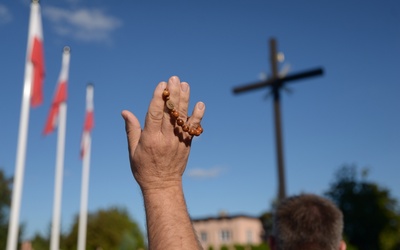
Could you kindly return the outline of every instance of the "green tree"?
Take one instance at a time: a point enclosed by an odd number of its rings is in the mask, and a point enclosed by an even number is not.
[[[271,234],[272,234],[273,224],[273,213],[271,212],[265,212],[260,216],[260,220],[262,224],[263,228],[263,232],[261,236],[263,242],[268,242],[268,239]]]
[[[49,223],[47,231],[44,235],[38,231],[36,232],[35,232],[34,236],[30,239],[32,246],[33,249],[36,250],[46,250],[50,248],[51,228],[52,227],[51,223]],[[59,237],[60,245],[60,249],[65,249],[65,241],[66,235],[61,232],[60,233],[60,239]]]
[[[234,250],[246,250],[245,246],[244,245],[236,244],[234,246]]]
[[[251,250],[268,250],[270,249],[268,245],[266,245],[268,244],[264,242],[258,245],[253,245],[251,248]]]
[[[268,250],[270,249],[266,242],[264,242],[258,245],[252,245],[244,244],[246,245],[236,244],[234,245],[234,249],[237,250]]]
[[[396,200],[390,196],[390,191],[374,183],[366,180],[367,175],[367,171],[362,171],[362,175],[360,179],[356,166],[344,166],[337,171],[335,179],[326,193],[338,206],[342,211],[344,215],[344,236],[350,244],[361,250],[398,249],[400,230],[400,215],[398,205]]]
[[[113,207],[105,210],[101,209],[94,213],[90,213],[88,216],[86,249],[123,250],[134,250],[142,248],[143,250],[145,248],[144,237],[136,222],[133,221],[125,209]],[[71,250],[76,249],[78,234],[79,219],[77,216],[70,232],[66,237],[64,249],[69,249]]]
[[[31,240],[32,246],[33,249],[42,250],[49,249],[50,243],[49,239],[42,236],[42,235],[38,233],[37,232]]]
[[[0,249],[5,249],[6,247],[7,238],[9,213],[11,201],[11,190],[12,178],[10,178],[6,177],[4,172],[1,168],[0,171]]]

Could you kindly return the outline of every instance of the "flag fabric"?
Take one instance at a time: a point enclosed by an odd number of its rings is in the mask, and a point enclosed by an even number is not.
[[[65,47],[63,52],[62,61],[62,65],[60,73],[58,82],[49,113],[44,129],[43,134],[46,135],[54,131],[57,126],[60,104],[67,101],[67,87],[69,70],[70,58],[70,51],[69,47]]]
[[[43,103],[43,83],[45,72],[43,40],[42,26],[40,6],[38,1],[33,1],[31,5],[31,9],[29,26],[28,41],[27,53],[26,64],[32,64],[32,70],[30,78],[31,84],[31,106],[36,107]]]
[[[86,111],[84,124],[81,143],[81,148],[80,155],[82,159],[86,156],[87,149],[90,145],[89,146],[90,140],[90,134],[94,126],[94,114],[93,112],[94,108],[93,99],[93,95],[94,89],[92,84],[87,85],[86,100]]]

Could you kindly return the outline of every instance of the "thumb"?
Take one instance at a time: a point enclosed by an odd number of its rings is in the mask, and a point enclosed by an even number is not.
[[[134,152],[138,144],[141,134],[141,129],[140,124],[138,120],[135,116],[135,115],[130,112],[126,110],[123,110],[121,114],[123,118],[125,121],[125,127],[128,143],[128,147],[130,154]]]

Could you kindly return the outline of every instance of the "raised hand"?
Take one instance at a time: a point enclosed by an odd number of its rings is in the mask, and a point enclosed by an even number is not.
[[[146,117],[144,129],[142,131],[138,120],[131,112],[124,110],[122,114],[125,124],[128,141],[130,163],[132,172],[142,191],[145,205],[149,246],[150,250],[202,249],[193,229],[186,205],[182,187],[182,177],[187,164],[193,137],[201,134],[203,129],[200,125],[205,109],[204,103],[199,102],[195,105],[192,115],[188,118],[188,108],[190,92],[190,86],[185,82],[180,82],[178,77],[174,76],[169,79],[168,83],[164,82],[159,83],[154,92]]]
[[[200,129],[200,122],[204,114],[205,108],[204,103],[200,102],[195,105],[192,115],[187,120],[190,91],[189,83],[181,82],[178,77],[174,76],[169,79],[168,83],[164,82],[160,82],[156,88],[147,113],[144,129],[141,130],[140,124],[137,118],[129,111],[123,111],[122,115],[126,123],[126,129],[132,173],[142,189],[162,188],[169,185],[173,182],[180,181],[188,160],[192,140],[195,135],[190,135],[190,131],[182,131],[186,128],[177,124],[180,118],[189,129]],[[164,89],[169,91],[169,97],[163,96]],[[174,105],[173,110],[167,107],[166,103]],[[174,118],[173,111],[178,112],[179,116]]]

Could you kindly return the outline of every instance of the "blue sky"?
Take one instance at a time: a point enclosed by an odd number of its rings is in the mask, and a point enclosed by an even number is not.
[[[333,180],[335,171],[344,164],[355,164],[360,168],[369,167],[370,173],[368,179],[390,189],[393,196],[400,200],[400,87],[398,75],[400,48],[400,3],[396,1],[247,1],[86,1],[81,0],[41,1],[46,65],[44,105],[31,110],[24,185],[20,221],[26,225],[25,239],[37,231],[47,233],[51,224],[57,132],[43,138],[42,131],[60,69],[62,47],[71,46],[67,131],[62,208],[62,230],[68,230],[75,215],[79,213],[82,163],[78,155],[85,108],[85,87],[88,82],[94,83],[95,125],[93,136],[89,199],[89,211],[116,206],[125,206],[144,231],[145,226],[143,203],[140,191],[130,172],[123,121],[119,112],[128,108],[143,121],[154,88],[158,82],[176,74],[191,85],[191,106],[198,101],[205,102],[207,109],[202,124],[206,131],[193,142],[192,151],[184,178],[184,187],[189,211],[193,217],[215,215],[223,209],[231,214],[244,213],[257,216],[269,208],[277,192],[277,180],[272,105],[267,88],[234,96],[233,87],[260,80],[261,75],[270,75],[268,38],[277,37],[278,49],[286,55],[280,69],[290,65],[290,74],[322,66],[326,72],[323,76],[304,80],[288,85],[292,92],[282,94],[282,111],[287,187],[288,195],[306,192],[322,194]],[[0,70],[1,74],[0,109],[0,167],[11,177],[14,173],[29,15],[29,1],[7,1],[0,2]]]

